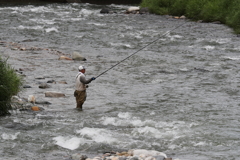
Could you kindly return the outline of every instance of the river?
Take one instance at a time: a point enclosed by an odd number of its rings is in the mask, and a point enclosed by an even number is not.
[[[120,5],[109,5],[117,14],[99,14],[103,6],[98,5],[74,3],[70,4],[59,4],[4,6],[0,6],[0,41],[20,43],[21,45],[60,51],[70,57],[73,51],[80,52],[88,61],[81,61],[58,60],[59,55],[45,50],[23,51],[15,50],[0,44],[0,52],[16,70],[23,70],[25,84],[30,86],[19,93],[19,97],[26,98],[30,95],[35,95],[36,99],[50,102],[52,104],[40,106],[46,110],[39,112],[13,112],[12,116],[0,117],[0,159],[8,160],[28,160],[39,159],[51,160],[68,159],[73,153],[81,153],[89,156],[98,155],[105,151],[115,151],[132,149],[136,148],[160,151],[175,159],[186,160],[235,160],[240,159],[240,134],[239,85],[240,52],[239,39],[230,28],[223,25],[211,23],[200,23],[150,14],[122,14],[130,6]],[[157,41],[138,52],[101,76],[91,83],[87,91],[88,96],[81,113],[75,109],[75,100],[73,96],[75,76],[79,65],[87,66],[86,74],[89,78],[100,74],[128,56],[157,39]],[[43,89],[39,88],[39,83],[50,81],[48,80],[64,81],[68,84],[55,83],[51,84],[51,88]],[[45,91],[57,91],[63,93],[67,96],[60,98],[51,98],[44,95]],[[171,30],[182,24],[179,28]]]

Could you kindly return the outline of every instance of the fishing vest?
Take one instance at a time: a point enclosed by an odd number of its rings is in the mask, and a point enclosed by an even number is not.
[[[86,85],[84,84],[80,81],[80,77],[82,76],[86,77],[85,76],[83,73],[79,72],[76,77],[76,81],[75,90],[82,91],[86,90]]]

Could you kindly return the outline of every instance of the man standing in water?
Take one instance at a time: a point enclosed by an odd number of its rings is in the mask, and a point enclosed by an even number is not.
[[[76,97],[76,104],[77,102],[76,108],[82,110],[82,106],[85,101],[87,96],[86,91],[87,86],[88,88],[87,84],[88,84],[92,81],[96,79],[97,78],[93,77],[87,80],[84,74],[85,72],[85,67],[83,66],[79,66],[78,71],[79,69],[79,73],[76,76],[76,84],[75,88],[74,97]]]

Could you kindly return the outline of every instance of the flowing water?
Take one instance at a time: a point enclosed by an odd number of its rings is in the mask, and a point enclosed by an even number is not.
[[[239,73],[240,61],[240,55],[239,38],[233,34],[231,29],[223,25],[208,23],[200,23],[151,14],[139,15],[128,15],[122,13],[130,6],[118,5],[109,5],[117,14],[99,14],[103,6],[86,4],[48,4],[39,6],[28,5],[22,6],[0,6],[0,13],[0,41],[21,43],[20,45],[57,50],[70,56],[72,52],[77,51],[87,58],[87,61],[78,61],[58,60],[59,55],[41,50],[25,51],[15,50],[0,44],[1,56],[8,57],[8,61],[17,71],[21,68],[24,75],[25,84],[30,86],[19,93],[19,97],[26,98],[30,95],[35,95],[37,100],[47,101],[53,104],[41,106],[46,110],[39,112],[14,112],[12,116],[0,118],[0,159],[19,160],[42,159],[51,160],[68,159],[72,153],[80,153],[88,155],[89,157],[100,154],[105,151],[119,151],[137,148],[160,151],[175,159],[188,160],[235,160],[240,159],[240,120],[239,99],[240,77]],[[75,76],[79,65],[86,65],[86,77],[97,76],[131,54],[159,38],[159,40],[140,51],[136,54],[102,75],[90,84],[87,91],[88,96],[81,113],[75,109],[75,100],[73,96]],[[47,80],[64,81],[68,84],[55,83],[51,84],[51,88],[43,89],[38,88],[39,83],[49,81]],[[63,92],[66,96],[62,98],[50,98],[43,95],[47,91]],[[165,36],[161,36],[182,23],[186,23]]]

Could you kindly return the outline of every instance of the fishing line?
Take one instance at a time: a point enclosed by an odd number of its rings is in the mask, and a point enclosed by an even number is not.
[[[136,51],[120,61],[108,69],[103,72],[94,78],[97,78],[104,74],[121,63],[134,55],[145,48],[149,46],[157,41],[161,38],[173,31],[182,26],[189,21],[185,21],[185,22],[177,26],[171,30],[166,32],[158,38],[157,39],[153,41],[141,48]]]

